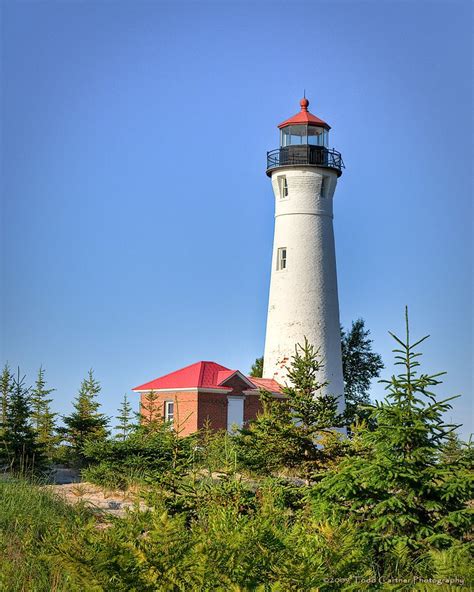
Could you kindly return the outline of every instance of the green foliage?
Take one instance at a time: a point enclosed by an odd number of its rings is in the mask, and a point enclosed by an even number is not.
[[[194,460],[195,465],[207,470],[210,473],[214,472],[235,473],[237,468],[237,449],[234,436],[230,434],[225,430],[215,431],[211,428],[210,422],[208,421],[198,435],[198,443]]]
[[[6,363],[0,376],[0,437],[2,437],[6,427],[7,418],[7,414],[10,398],[13,388],[14,377],[10,370],[8,365]]]
[[[74,403],[74,410],[72,414],[63,418],[65,426],[64,433],[65,438],[71,445],[79,463],[84,462],[84,447],[87,441],[92,439],[96,441],[104,440],[107,435],[108,418],[99,412],[100,404],[96,399],[101,390],[100,384],[94,377],[92,369],[88,371],[88,376],[83,380],[77,397]]]
[[[301,452],[292,421],[290,408],[287,401],[273,398],[271,393],[261,390],[260,399],[262,410],[255,419],[241,429],[234,439],[239,465],[244,469],[257,474],[269,475],[287,466],[294,467],[295,452],[299,452],[295,458],[301,457]]]
[[[320,394],[325,385],[318,382],[318,373],[321,367],[316,348],[305,339],[304,344],[295,346],[295,353],[288,368],[288,378],[291,385],[283,388],[285,399],[274,399],[270,393],[261,392],[262,411],[255,420],[241,430],[240,435],[236,440],[239,458],[246,469],[269,475],[277,469],[291,469],[293,473],[307,480],[313,478],[326,467],[338,452],[338,439],[335,435],[331,441],[331,445],[321,446],[321,440],[331,432],[333,428],[341,424],[342,419],[337,413],[337,400],[334,396]]]
[[[346,420],[349,425],[357,420],[367,418],[367,414],[361,407],[370,403],[369,392],[371,380],[379,376],[384,366],[380,355],[372,351],[372,341],[369,337],[370,331],[365,328],[365,323],[362,318],[352,322],[351,329],[346,332],[341,326],[341,344],[344,384],[344,390],[346,406]]]
[[[440,450],[441,459],[448,463],[453,463],[463,459],[468,459],[474,467],[474,448],[471,441],[468,443],[464,443],[454,431],[450,431],[447,435],[445,442],[441,445]]]
[[[146,513],[134,512],[105,531],[87,531],[78,539],[71,539],[58,547],[55,561],[60,561],[65,573],[73,575],[76,582],[90,589],[109,590],[112,582],[116,591],[192,590],[200,591],[223,590],[257,590],[304,591],[317,590],[330,573],[348,575],[351,571],[371,575],[371,568],[361,547],[354,544],[354,532],[344,527],[334,528],[315,522],[304,511],[292,510],[285,505],[285,486],[269,481],[254,493],[242,487],[237,481],[215,483],[206,487],[206,496],[201,495],[196,515],[189,521],[188,511],[171,513],[160,503]]]
[[[51,461],[54,455],[55,449],[59,441],[59,439],[56,433],[55,418],[57,414],[51,411],[51,407],[52,399],[47,397],[56,389],[47,389],[44,374],[44,370],[40,366],[35,384],[31,391],[31,416],[32,424],[35,434],[36,441],[42,448],[48,460]]]
[[[138,427],[124,439],[108,439],[90,440],[86,442],[83,448],[83,456],[88,466],[83,472],[83,479],[112,488],[126,489],[132,484],[138,482],[146,482],[163,483],[178,478],[192,466],[194,438],[179,438],[177,434],[165,424],[162,424],[151,429],[147,426]]]
[[[47,557],[47,552],[52,550],[55,545],[62,544],[64,538],[76,536],[78,530],[86,526],[90,519],[87,513],[78,508],[73,509],[54,497],[46,488],[37,486],[27,481],[10,480],[0,482],[0,590],[7,592],[21,592],[29,590],[37,592],[67,592],[79,590],[62,571],[56,562]]]
[[[253,363],[249,374],[251,377],[260,378],[263,376],[263,370],[264,360],[263,355],[262,357],[256,358],[255,362]]]
[[[436,579],[453,579],[453,575],[464,580],[467,583],[474,583],[474,564],[472,560],[472,545],[465,543],[460,543],[456,542],[450,547],[444,550],[432,549],[429,552],[428,557],[430,569],[430,576],[432,573]]]
[[[318,352],[312,344],[305,338],[303,345],[297,345],[287,372],[288,383],[292,386],[285,386],[282,391],[288,398],[292,419],[298,424],[303,435],[313,441],[317,434],[322,430],[341,425],[341,419],[337,414],[337,397],[321,394],[321,390],[329,384],[318,382],[318,373],[323,364],[318,357]]]
[[[346,331],[341,325],[341,347],[344,382],[344,392],[346,404],[346,423],[350,424],[357,420],[366,419],[366,415],[361,407],[370,403],[369,392],[371,380],[378,377],[384,366],[380,355],[372,351],[372,341],[369,337],[370,331],[365,328],[365,322],[362,318],[353,321],[350,330]],[[258,378],[263,376],[264,357],[258,357],[251,368],[250,376]]]
[[[6,414],[5,424],[0,451],[0,461],[7,464],[12,472],[26,474],[44,467],[44,455],[43,448],[37,441],[30,421],[31,407],[29,395],[29,390],[25,385],[25,377],[21,377],[19,368],[17,376],[13,378]]]
[[[408,563],[403,551],[395,548],[393,555],[399,563],[399,570],[380,572],[372,549],[353,522],[330,523],[314,517],[303,496],[307,489],[267,478],[254,489],[236,480],[198,482],[186,490],[187,502],[171,508],[161,494],[167,489],[157,488],[156,502],[147,511],[131,510],[124,518],[111,520],[105,525],[103,516],[94,518],[80,506],[68,507],[45,488],[18,481],[0,483],[0,589],[15,592],[30,590],[37,592],[98,592],[197,591],[232,590],[236,591],[315,592],[382,590],[433,590],[430,585],[391,586],[376,583],[378,577],[466,578],[463,588],[436,586],[440,590],[468,589],[473,573],[467,544],[457,543],[445,550],[431,550],[414,563]]]
[[[121,406],[118,411],[117,419],[119,423],[114,427],[117,431],[117,439],[125,440],[136,426],[132,421],[133,414],[131,406],[129,402],[126,394],[125,393]]]
[[[139,420],[141,425],[148,426],[151,430],[155,427],[159,428],[163,421],[163,420],[158,403],[159,399],[158,395],[153,391],[149,391],[142,396],[140,404]]]
[[[349,456],[314,489],[314,505],[317,516],[330,516],[337,521],[348,521],[357,527],[376,555],[380,571],[394,570],[403,557],[407,566],[431,549],[448,547],[463,539],[471,525],[472,515],[466,505],[473,495],[473,481],[465,454],[448,461],[439,454],[440,449],[446,442],[453,427],[444,423],[443,416],[451,407],[448,399],[438,401],[431,389],[440,383],[438,374],[430,375],[419,372],[419,355],[417,348],[426,338],[411,345],[406,315],[406,339],[402,340],[392,335],[399,346],[395,349],[397,364],[402,366],[402,372],[385,381],[388,394],[386,399],[372,407],[370,415],[377,427],[374,431],[362,430],[360,437],[365,454]]]

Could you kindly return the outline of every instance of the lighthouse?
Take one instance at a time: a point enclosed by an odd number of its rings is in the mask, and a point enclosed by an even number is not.
[[[325,392],[339,397],[339,411],[344,409],[344,385],[343,381],[333,215],[333,200],[338,179],[341,175],[344,164],[340,153],[329,147],[329,125],[308,111],[309,101],[304,97],[300,102],[301,112],[280,124],[280,147],[267,153],[267,175],[271,178],[275,201],[275,223],[269,300],[265,343],[263,376],[285,384],[287,367],[295,351],[295,345],[303,343],[305,338],[317,348],[323,365],[318,377],[320,383],[328,382]]]

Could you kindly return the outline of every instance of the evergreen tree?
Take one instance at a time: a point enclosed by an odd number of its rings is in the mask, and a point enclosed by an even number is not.
[[[383,365],[380,355],[372,351],[372,341],[369,337],[370,331],[365,328],[365,323],[363,319],[358,319],[352,323],[351,328],[347,333],[341,325],[341,345],[345,395],[346,403],[346,414],[347,422],[351,423],[358,417],[365,417],[359,406],[370,403],[369,392],[371,380],[379,376]],[[263,376],[264,357],[258,357],[250,369],[250,376],[258,378]]]
[[[14,377],[10,370],[8,365],[6,363],[0,376],[0,437],[2,436],[6,428],[7,414],[11,393],[13,389],[13,385]]]
[[[370,403],[369,391],[371,380],[379,376],[384,366],[380,355],[372,351],[372,341],[369,337],[370,331],[365,328],[365,323],[363,319],[359,319],[352,323],[351,329],[347,332],[341,327],[341,345],[346,409],[345,414],[347,423],[351,424],[357,419],[366,419],[367,414],[360,407]]]
[[[263,356],[258,358],[257,358],[252,366],[249,374],[251,377],[260,378],[263,376],[263,366],[264,360]]]
[[[149,391],[141,396],[140,406],[140,410],[138,414],[141,428],[153,429],[163,423],[163,419],[160,408],[158,395],[153,391]]]
[[[55,446],[58,442],[58,438],[55,434],[55,418],[57,414],[51,411],[51,407],[52,399],[47,397],[56,389],[47,389],[44,373],[44,369],[40,366],[35,384],[31,392],[31,415],[32,423],[36,436],[36,440],[43,448],[44,452],[50,461],[52,458]]]
[[[429,548],[447,546],[460,540],[470,529],[470,513],[465,505],[472,496],[472,474],[469,474],[467,456],[448,462],[439,455],[440,449],[445,446],[454,427],[444,423],[443,414],[451,408],[449,401],[453,398],[438,401],[431,389],[440,383],[439,378],[443,373],[431,375],[420,373],[417,348],[427,337],[411,344],[409,335],[408,318],[406,313],[406,339],[402,340],[392,334],[397,343],[396,364],[402,366],[402,372],[385,381],[388,394],[385,400],[372,407],[370,417],[375,423],[375,430],[360,430],[359,437],[366,454],[355,454],[348,457],[316,487],[314,505],[323,520],[330,516],[356,523],[366,540],[370,541],[381,570],[395,569],[398,560],[403,554],[414,560]]]
[[[448,434],[446,441],[441,448],[440,454],[442,459],[448,462],[454,462],[462,456],[464,452],[463,448],[463,444],[457,434],[453,431]]]
[[[101,390],[100,383],[94,378],[93,369],[89,370],[87,378],[83,380],[77,397],[74,403],[74,410],[72,414],[63,418],[66,427],[64,431],[66,438],[71,444],[80,461],[83,459],[83,451],[85,443],[89,439],[101,440],[106,438],[108,433],[107,429],[109,420],[106,416],[99,412],[100,404],[96,399]]]
[[[240,450],[240,455],[250,468],[270,473],[279,467],[289,468],[307,480],[314,478],[327,467],[334,455],[338,455],[341,444],[337,436],[331,439],[327,438],[333,428],[342,424],[342,418],[337,413],[337,399],[330,395],[324,395],[320,392],[327,384],[318,382],[318,373],[322,365],[319,359],[317,350],[305,339],[304,344],[295,346],[295,353],[288,368],[288,377],[290,385],[282,389],[286,398],[282,400],[273,398],[270,393],[261,392],[261,401],[264,410],[249,425],[241,430],[241,437],[236,439]],[[321,447],[322,438],[327,440],[327,446]]]
[[[314,441],[315,435],[322,430],[341,425],[342,418],[337,416],[337,397],[330,395],[322,395],[321,390],[330,385],[318,382],[318,374],[323,365],[313,344],[309,343],[305,336],[303,345],[298,344],[295,349],[295,353],[287,370],[288,385],[283,388],[283,393],[287,396],[291,409],[292,418],[304,432],[310,441]]]
[[[12,471],[24,473],[39,469],[43,466],[44,462],[43,450],[36,440],[34,431],[30,423],[31,405],[29,397],[29,390],[25,385],[25,377],[20,377],[20,370],[18,369],[17,376],[13,378],[9,402],[6,415],[1,454],[2,462],[6,462]]]
[[[121,405],[118,411],[117,419],[119,422],[115,428],[118,432],[116,437],[121,440],[125,440],[133,430],[135,426],[132,421],[132,408],[129,402],[126,394],[125,394]]]

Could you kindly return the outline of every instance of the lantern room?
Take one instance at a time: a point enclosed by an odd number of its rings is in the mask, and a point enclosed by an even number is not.
[[[292,145],[298,145],[305,144],[328,147],[328,131],[324,128],[307,124],[306,125],[300,124],[302,125],[290,125],[280,130],[280,146],[284,147]]]
[[[299,166],[304,165],[317,166],[335,169],[339,177],[344,166],[340,153],[333,149],[329,149],[329,133],[330,127],[326,122],[309,112],[309,101],[305,96],[300,102],[300,112],[278,125],[280,132],[280,148],[267,153],[267,174],[271,175],[271,170],[284,166]]]
[[[328,135],[330,127],[327,123],[312,114],[308,111],[309,101],[304,97],[300,102],[301,111],[297,114],[279,125],[280,133],[280,147],[286,147],[292,145],[313,145],[317,146],[328,147]]]

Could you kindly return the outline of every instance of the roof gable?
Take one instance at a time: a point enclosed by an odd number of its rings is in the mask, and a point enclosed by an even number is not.
[[[242,374],[239,370],[232,370],[228,371],[222,371],[218,373],[218,384],[223,386],[230,380],[234,378],[244,383],[248,388],[252,388],[255,386],[251,379]]]

